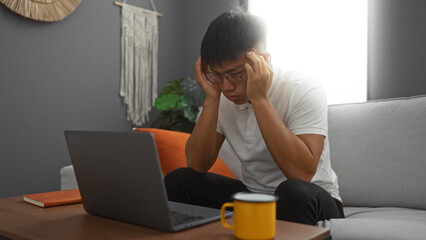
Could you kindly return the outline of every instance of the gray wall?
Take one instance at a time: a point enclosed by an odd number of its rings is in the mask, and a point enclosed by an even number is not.
[[[426,0],[370,0],[370,6],[369,59],[369,99],[380,99],[398,97],[402,97],[426,94]]]
[[[75,12],[63,21],[52,23],[45,23],[29,20],[15,14],[4,6],[0,6],[0,197],[55,190],[59,189],[59,170],[70,162],[63,135],[64,129],[79,129],[125,131],[130,131],[133,126],[126,121],[126,109],[118,95],[119,88],[120,44],[120,8],[113,5],[113,1],[97,0],[83,0]],[[235,5],[239,1],[178,0],[155,0],[157,9],[165,15],[159,19],[159,84],[161,88],[168,81],[193,74],[193,66],[199,54],[200,41],[210,21],[220,13]],[[149,0],[129,0],[128,3],[150,9]],[[150,115],[152,120],[159,114],[154,111]]]

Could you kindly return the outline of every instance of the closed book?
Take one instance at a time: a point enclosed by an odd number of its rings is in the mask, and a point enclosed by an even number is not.
[[[79,190],[80,189],[73,189],[69,190],[57,191],[43,193],[31,194],[24,195],[24,201],[41,207],[48,207],[57,206],[76,203],[81,203],[81,196]]]

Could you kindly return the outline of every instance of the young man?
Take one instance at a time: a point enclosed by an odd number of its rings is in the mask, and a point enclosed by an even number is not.
[[[195,77],[206,96],[201,114],[191,136],[186,143],[187,168],[177,169],[166,176],[165,181],[169,200],[216,208],[220,208],[223,203],[231,200],[231,195],[237,192],[246,191],[274,194],[279,197],[277,204],[277,219],[315,225],[320,220],[344,217],[341,200],[338,191],[337,177],[331,168],[327,135],[327,105],[325,92],[318,82],[294,72],[283,72],[271,66],[271,55],[265,52],[266,31],[262,20],[248,13],[231,12],[222,14],[211,23],[203,39],[201,47],[201,58],[195,63]],[[207,172],[214,163],[226,137],[241,163],[242,177],[241,181]]]

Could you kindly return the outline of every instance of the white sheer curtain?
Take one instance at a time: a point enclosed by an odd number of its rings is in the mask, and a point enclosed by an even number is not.
[[[368,4],[367,0],[249,0],[249,11],[265,20],[268,27],[267,49],[272,55],[272,63],[285,70],[297,70],[308,74],[322,81],[327,91],[329,104],[366,101],[367,87],[367,20]]]

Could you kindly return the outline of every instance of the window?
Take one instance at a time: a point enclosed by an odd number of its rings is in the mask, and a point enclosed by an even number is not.
[[[327,91],[328,100],[329,104],[366,101],[367,89],[367,12],[368,4],[367,0],[249,0],[249,12],[261,17],[266,23],[268,28],[267,51],[271,53],[273,65],[286,70],[297,70],[310,75],[322,81]]]

